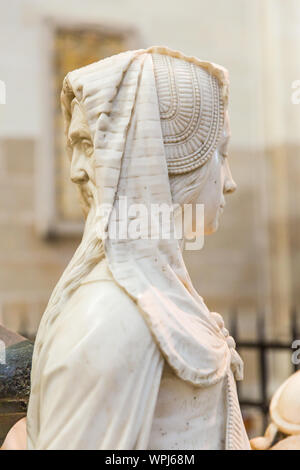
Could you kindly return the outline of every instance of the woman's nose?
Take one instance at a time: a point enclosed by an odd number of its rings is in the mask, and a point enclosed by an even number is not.
[[[75,183],[80,184],[86,183],[89,179],[89,177],[85,167],[85,158],[86,158],[85,154],[78,149],[78,150],[74,148],[71,165],[70,176],[71,180]]]
[[[233,193],[237,188],[237,186],[234,180],[233,179],[229,165],[228,161],[226,159],[225,168],[224,189],[224,193],[227,194]]]
[[[236,190],[237,186],[235,182],[232,178],[228,178],[225,180],[224,189],[224,193],[228,194],[232,193]]]

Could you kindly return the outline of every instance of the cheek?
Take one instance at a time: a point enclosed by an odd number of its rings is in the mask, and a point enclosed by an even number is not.
[[[216,201],[219,200],[223,191],[222,190],[223,186],[222,179],[221,171],[217,174],[213,181],[213,184],[211,185],[212,189],[212,200]]]
[[[218,172],[220,173],[214,175],[214,177],[210,182],[209,187],[206,193],[205,202],[204,200],[206,210],[212,214],[212,216],[213,216],[215,212],[216,212],[220,205],[223,191],[223,185],[222,181],[221,172]]]
[[[204,205],[204,225],[205,233],[208,234],[214,232],[218,227],[218,221],[220,213],[220,207],[223,197],[223,163],[222,158],[216,150],[211,162],[208,175],[204,185],[202,187],[196,202]]]
[[[214,178],[210,182],[209,189],[207,192],[204,203],[205,225],[205,233],[207,234],[212,233],[217,230],[218,226],[218,222],[220,213],[220,206],[222,201],[223,189],[223,181],[222,177],[221,168],[218,168],[219,171],[214,174]]]
[[[91,183],[96,184],[95,180],[96,178],[96,171],[94,155],[86,159],[86,170],[89,176],[89,179]]]

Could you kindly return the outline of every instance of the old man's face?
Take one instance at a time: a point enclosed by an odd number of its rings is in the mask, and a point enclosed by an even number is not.
[[[71,151],[71,162],[70,177],[72,181],[78,185],[83,205],[84,212],[88,212],[89,208],[93,205],[96,199],[96,188],[94,178],[94,151],[92,139],[86,119],[86,118],[79,104],[75,101],[73,109],[71,121],[68,134],[68,146]]]

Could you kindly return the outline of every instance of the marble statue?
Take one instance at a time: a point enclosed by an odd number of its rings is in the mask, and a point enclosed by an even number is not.
[[[298,371],[284,381],[273,396],[270,405],[270,423],[263,437],[256,437],[251,440],[251,447],[255,450],[300,450],[300,371]]]
[[[227,151],[229,137],[228,98],[228,74],[224,68],[164,47],[153,47],[145,50],[130,51],[113,56],[71,72],[65,77],[61,98],[71,165],[71,180],[77,184],[86,222],[82,241],[54,290],[40,325],[34,348],[30,396],[27,419],[27,449],[249,449],[250,445],[244,428],[237,396],[235,379],[242,379],[243,365],[220,315],[209,310],[193,286],[182,258],[185,231],[181,238],[175,236],[178,212],[170,210],[170,225],[151,209],[156,205],[168,207],[205,204],[204,232],[208,234],[217,229],[226,194],[232,193],[236,186],[231,176]],[[146,223],[145,212],[151,215],[151,224]],[[190,229],[197,232],[193,218]]]

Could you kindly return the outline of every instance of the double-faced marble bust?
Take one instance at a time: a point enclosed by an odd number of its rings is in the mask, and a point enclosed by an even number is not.
[[[210,311],[193,286],[182,257],[185,240],[191,231],[196,237],[217,230],[226,195],[237,188],[230,172],[227,148],[230,135],[228,113],[228,73],[223,67],[162,47],[152,47],[145,50],[130,51],[110,57],[69,73],[64,81],[61,99],[71,166],[71,179],[77,185],[86,222],[82,241],[54,290],[40,325],[34,349],[30,400],[27,419],[28,449],[250,449],[242,419],[234,379],[241,379],[243,365],[220,315]],[[180,237],[177,230],[179,215],[186,206],[204,205],[204,225],[191,217]]]

